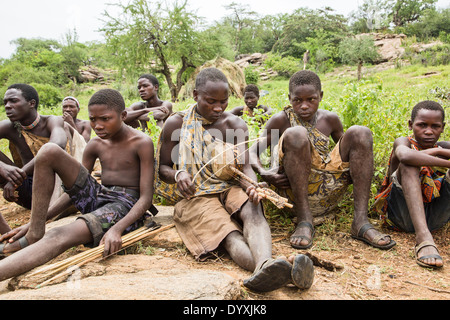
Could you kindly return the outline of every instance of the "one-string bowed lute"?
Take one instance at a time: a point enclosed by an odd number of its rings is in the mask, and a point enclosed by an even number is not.
[[[273,190],[267,187],[263,187],[240,170],[239,170],[242,166],[240,161],[240,155],[235,145],[231,146],[225,144],[216,146],[211,152],[212,159],[206,164],[211,164],[212,170],[214,172],[214,176],[222,180],[227,180],[234,179],[238,181],[246,181],[255,187],[259,195],[259,196],[272,202],[278,209],[289,208],[293,208],[293,206],[286,198],[282,197]]]

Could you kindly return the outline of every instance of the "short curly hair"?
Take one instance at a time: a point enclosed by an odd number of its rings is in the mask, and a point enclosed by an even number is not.
[[[253,84],[250,84],[246,86],[244,90],[244,94],[248,92],[252,92],[258,97],[260,96],[260,92],[258,87],[257,86]]]
[[[295,87],[302,85],[311,85],[315,87],[318,91],[322,91],[321,82],[319,76],[315,73],[311,71],[307,70],[302,70],[297,72],[290,78],[289,85],[289,92],[291,93],[293,92]]]
[[[430,110],[438,111],[441,112],[442,116],[442,122],[446,121],[445,120],[445,111],[441,105],[434,101],[427,100],[417,103],[413,108],[411,114],[411,120],[413,123],[419,111],[423,109]]]
[[[156,77],[157,76],[155,76],[151,74],[142,74],[139,78],[138,80],[144,78],[149,80],[153,85],[154,86],[158,86],[158,87],[160,86],[159,81]]]
[[[200,71],[196,78],[195,85],[196,90],[198,90],[205,86],[208,81],[215,82],[223,82],[227,84],[229,84],[228,80],[226,76],[223,72],[218,69],[214,68],[207,68]]]
[[[122,96],[119,91],[112,89],[101,89],[92,96],[89,101],[88,106],[95,105],[106,105],[110,108],[120,113],[125,110],[125,102]]]
[[[21,83],[17,83],[9,86],[7,90],[14,89],[19,90],[23,93],[22,94],[26,101],[36,100],[35,101],[35,108],[38,109],[39,103],[39,97],[38,93],[36,89],[30,85]]]

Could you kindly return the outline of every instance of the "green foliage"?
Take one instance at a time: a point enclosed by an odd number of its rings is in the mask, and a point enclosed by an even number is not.
[[[314,10],[303,8],[296,10],[293,14],[286,18],[282,34],[274,46],[273,51],[284,55],[302,59],[304,51],[310,48],[305,48],[303,44],[308,41],[308,38],[317,38],[320,33],[321,42],[333,46],[337,46],[342,38],[349,33],[346,19],[342,15],[336,14],[329,8]]]
[[[450,37],[449,38],[450,30],[450,24],[447,22],[450,21],[450,8],[435,10],[437,9],[429,9],[424,11],[418,20],[395,29],[395,32],[399,33],[403,33],[410,37],[414,36],[421,41],[425,41],[429,40],[433,38],[438,38],[445,43],[449,43]]]
[[[269,53],[264,63],[266,68],[270,68],[277,72],[281,76],[288,78],[296,72],[301,69],[300,62],[299,60],[293,57],[287,56],[283,57],[277,54]]]
[[[393,5],[391,15],[391,20],[396,27],[400,27],[412,22],[417,21],[427,9],[431,9],[435,8],[435,4],[438,0],[395,0]]]
[[[215,56],[215,43],[211,42],[212,38],[207,34],[203,34],[197,30],[201,27],[201,21],[198,16],[186,9],[187,2],[180,3],[177,1],[173,2],[171,7],[163,5],[162,1],[154,3],[144,0],[134,0],[126,4],[116,4],[122,11],[121,17],[116,18],[105,12],[106,22],[103,28],[108,46],[115,56],[117,64],[122,72],[133,77],[144,71],[163,74],[167,82],[173,101],[176,100],[183,84],[183,74],[190,68],[194,68]],[[174,66],[176,70],[176,76],[171,70]]]
[[[379,56],[379,55],[375,46],[374,41],[371,37],[367,36],[361,36],[359,37],[351,37],[345,39],[340,43],[339,48],[339,53],[341,58],[344,63],[355,64],[362,62],[374,62]]]
[[[244,69],[244,73],[247,85],[248,84],[257,84],[259,80],[259,72],[252,66],[251,66]]]
[[[37,91],[39,95],[39,105],[44,108],[59,108],[64,97],[61,92],[59,88],[55,87],[50,84],[34,83],[30,83]]]

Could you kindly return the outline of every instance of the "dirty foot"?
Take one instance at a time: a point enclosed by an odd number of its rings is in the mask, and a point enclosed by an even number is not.
[[[295,231],[294,232],[291,236],[290,238],[290,242],[291,246],[297,249],[307,249],[311,247],[312,245],[313,239],[315,232],[313,225],[309,222],[303,221],[298,224]]]

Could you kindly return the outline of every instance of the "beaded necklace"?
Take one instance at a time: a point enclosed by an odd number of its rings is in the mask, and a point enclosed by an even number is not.
[[[19,125],[21,126],[23,130],[30,130],[36,127],[37,125],[40,121],[40,116],[38,113],[37,116],[33,123],[32,123],[29,125],[25,126],[21,124]]]

